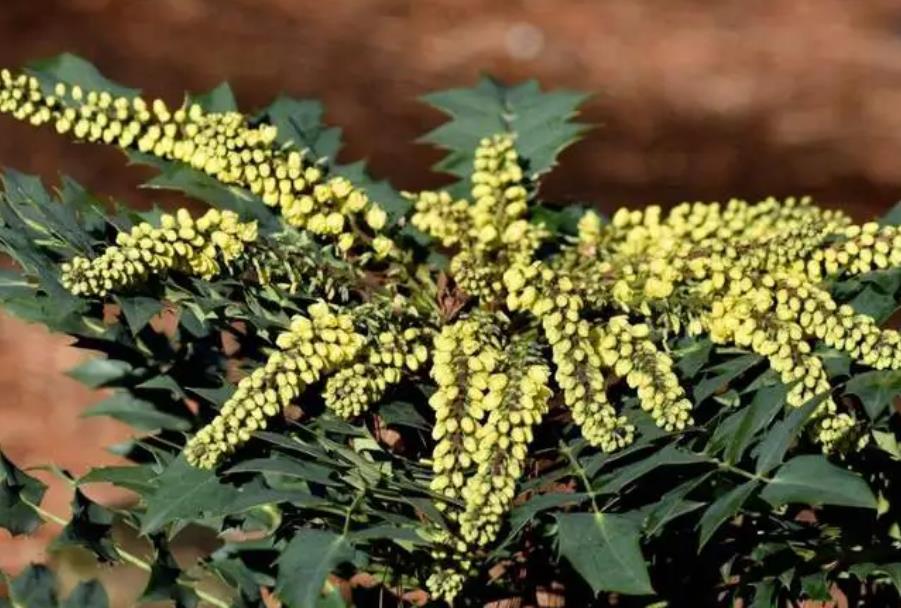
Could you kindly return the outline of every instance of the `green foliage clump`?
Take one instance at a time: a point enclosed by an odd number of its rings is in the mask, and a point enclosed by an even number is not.
[[[76,337],[76,345],[106,354],[72,371],[85,384],[116,390],[91,412],[131,423],[137,435],[119,450],[134,466],[95,469],[72,483],[110,482],[138,493],[137,505],[113,513],[76,490],[74,514],[62,537],[107,561],[128,561],[153,571],[143,599],[173,599],[178,605],[259,606],[271,592],[287,607],[379,606],[425,590],[433,601],[468,605],[559,590],[574,605],[678,605],[687,597],[701,605],[779,606],[787,599],[826,599],[835,588],[868,606],[897,600],[901,577],[897,463],[901,456],[893,399],[901,389],[901,333],[879,327],[897,306],[901,284],[901,235],[893,217],[857,226],[842,212],[821,209],[806,198],[621,209],[608,219],[582,207],[559,208],[539,199],[539,178],[584,128],[572,120],[582,95],[541,91],[532,82],[510,88],[490,80],[426,98],[453,118],[426,138],[450,151],[439,167],[460,179],[441,191],[401,193],[369,176],[362,165],[337,164],[338,132],[321,125],[319,104],[282,98],[255,116],[239,114],[227,85],[173,107],[107,81],[89,64],[67,55],[18,73],[0,72],[0,112],[85,142],[109,143],[160,172],[150,184],[194,196],[213,207],[201,215],[109,208],[66,179],[54,199],[37,180],[9,171],[3,179],[0,242],[20,268],[2,275],[0,297],[9,311]],[[0,525],[14,533],[30,532],[43,520],[43,485],[2,457]],[[227,541],[183,572],[167,548],[172,537],[188,525],[253,537],[254,541]],[[9,584],[13,605],[58,605],[52,574],[34,567]],[[110,535],[114,520],[147,537],[149,560],[118,548]],[[354,572],[374,574],[380,586],[339,591],[330,573],[347,580]],[[197,588],[192,579],[218,577],[232,592],[227,598]],[[160,332],[150,322],[164,307],[177,313],[175,330]],[[101,587],[78,587],[86,605],[106,605]]]

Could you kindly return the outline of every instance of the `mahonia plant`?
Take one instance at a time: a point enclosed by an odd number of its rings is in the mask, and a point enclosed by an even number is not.
[[[444,189],[402,194],[369,176],[363,165],[336,162],[340,133],[321,124],[316,102],[281,98],[256,115],[239,113],[227,85],[174,105],[111,82],[81,59],[65,55],[18,72],[0,71],[0,113],[82,142],[112,145],[160,172],[148,185],[184,193],[211,207],[139,212],[101,203],[67,178],[54,199],[36,179],[9,171],[3,179],[0,242],[19,266],[0,287],[7,310],[75,337],[77,346],[105,353],[71,372],[89,386],[116,389],[91,411],[134,425],[135,439],[117,448],[132,466],[100,468],[74,479],[73,517],[60,539],[91,550],[101,561],[125,561],[152,572],[143,599],[172,599],[177,605],[262,606],[273,593],[285,606],[383,605],[384,601],[473,605],[514,596],[527,603],[556,593],[574,604],[677,605],[690,596],[700,605],[778,606],[787,599],[827,599],[837,592],[871,607],[896,600],[901,581],[897,472],[901,451],[892,399],[901,389],[901,334],[881,325],[896,307],[901,283],[901,233],[894,212],[881,222],[856,223],[842,211],[818,207],[807,197],[622,208],[607,218],[584,205],[556,206],[539,198],[540,178],[584,128],[573,120],[581,94],[542,91],[532,82],[509,88],[492,80],[426,98],[453,118],[426,138],[450,152],[438,167],[457,179]],[[56,517],[39,507],[45,485],[2,456],[0,525],[17,535]],[[220,547],[183,571],[170,553],[169,540],[188,524],[219,533]],[[52,573],[35,565],[8,584],[13,606],[27,606],[36,593],[57,602]],[[137,503],[116,510],[94,503],[81,489],[95,482],[110,482],[137,493]],[[110,535],[116,521],[148,540],[144,556],[126,552]],[[84,582],[67,605],[106,606],[102,586]],[[373,574],[377,586],[353,586],[352,572]]]

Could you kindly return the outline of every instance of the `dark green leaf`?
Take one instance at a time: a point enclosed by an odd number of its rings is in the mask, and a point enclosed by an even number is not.
[[[872,285],[867,285],[855,298],[848,303],[859,314],[863,314],[872,317],[878,323],[883,323],[891,316],[898,307],[896,299],[893,292],[887,293],[879,289]]]
[[[726,461],[730,463],[738,462],[757,434],[770,423],[780,410],[784,407],[787,391],[785,385],[781,384],[762,388],[756,392],[750,404],[731,415],[718,425],[707,449],[708,453],[716,453],[722,450]]]
[[[316,606],[321,595],[326,578],[339,564],[351,561],[355,557],[353,548],[345,537],[326,530],[300,529],[278,558],[278,572],[276,590],[277,595],[288,608],[302,608]]]
[[[90,388],[99,388],[121,379],[127,376],[132,371],[132,367],[127,362],[103,358],[93,358],[83,363],[68,371],[66,374]]]
[[[595,485],[600,492],[607,494],[615,494],[634,481],[661,466],[671,466],[695,464],[708,462],[707,458],[702,455],[685,450],[669,444],[652,455],[647,456],[629,465],[623,467],[607,475],[601,477]]]
[[[709,376],[694,386],[694,403],[699,404],[722,389],[727,388],[730,382],[759,363],[763,359],[758,355],[751,354],[735,357],[708,370]]]
[[[147,584],[140,598],[140,602],[159,602],[169,600],[174,601],[176,608],[195,608],[198,604],[198,599],[194,590],[190,587],[179,584],[179,578],[182,572],[162,538],[155,538],[154,542],[156,555]]]
[[[776,474],[761,493],[761,497],[776,506],[788,503],[823,504],[876,509],[876,499],[867,483],[859,476],[845,469],[832,464],[822,455],[801,455],[790,460],[777,470]]]
[[[532,211],[531,222],[535,224],[542,224],[549,230],[555,233],[574,235],[578,234],[578,224],[579,220],[586,211],[586,207],[582,205],[568,205],[564,207],[556,208],[541,204],[533,207]]]
[[[87,91],[105,91],[116,96],[133,97],[139,94],[139,90],[123,86],[111,81],[98,71],[96,67],[82,58],[69,53],[64,53],[54,57],[33,62],[28,67],[28,71],[34,74],[43,81],[48,91],[52,93],[54,83],[62,82],[71,86],[76,85]]]
[[[39,526],[42,520],[35,512],[33,508],[22,500],[34,505],[40,505],[46,489],[45,484],[21,471],[0,451],[0,526],[10,532],[13,536],[31,533]]]
[[[719,527],[726,521],[735,516],[741,507],[759,486],[759,482],[755,480],[750,480],[745,483],[732,489],[715,500],[707,509],[702,516],[698,524],[699,532],[699,550],[703,548]]]
[[[191,101],[198,104],[207,112],[221,113],[238,111],[238,108],[233,91],[228,83],[224,82],[208,92],[191,96]]]
[[[782,462],[788,449],[815,409],[829,394],[824,394],[812,399],[799,408],[794,408],[789,411],[783,420],[771,427],[756,450],[756,473],[761,474],[766,473]]]
[[[338,486],[342,485],[333,477],[334,470],[319,464],[303,461],[282,455],[275,455],[267,459],[252,459],[239,463],[227,471],[228,474],[247,472],[274,473],[325,485]]]
[[[882,415],[882,414],[901,392],[901,370],[878,370],[863,373],[853,377],[845,384],[845,391],[859,397],[869,417],[874,420]]]
[[[677,358],[677,366],[682,375],[688,378],[693,378],[709,360],[713,347],[712,342],[707,338],[685,338],[679,341],[677,350],[673,351]]]
[[[833,599],[830,590],[830,585],[825,573],[820,572],[804,576],[800,579],[803,593],[811,600],[818,601],[829,601]]]
[[[63,604],[62,608],[109,608],[109,600],[106,592],[101,583],[95,579],[89,581],[80,583],[72,592]]]
[[[163,304],[159,299],[141,296],[118,296],[116,299],[120,305],[131,330],[135,334],[142,330],[152,318],[162,310]]]
[[[56,580],[52,572],[43,565],[30,565],[22,571],[20,575],[11,581],[9,588],[9,593],[14,607],[31,608],[57,608]]]
[[[263,112],[270,123],[277,127],[278,131],[277,141],[283,145],[290,144],[301,150],[309,150],[314,159],[325,158],[333,163],[341,146],[341,128],[327,127],[323,121],[324,110],[320,101],[309,99],[296,99],[284,96],[280,96],[268,107]]]
[[[257,197],[248,191],[232,186],[227,186],[201,171],[182,163],[162,160],[136,151],[128,151],[128,156],[132,163],[155,167],[160,173],[145,184],[147,188],[179,191],[198,200],[204,201],[217,207],[234,211],[246,220],[255,220],[259,222],[261,229],[270,231],[279,229],[279,222],[274,211],[268,207]]]
[[[82,547],[93,553],[100,561],[111,562],[117,561],[119,557],[112,536],[113,513],[104,507],[90,500],[80,490],[76,488],[73,500],[71,519],[54,542],[58,547],[73,546]]]
[[[93,469],[79,479],[78,484],[103,482],[110,483],[116,486],[131,490],[143,495],[156,487],[153,481],[158,475],[147,465],[138,466],[112,466]]]
[[[561,493],[553,492],[544,494],[537,494],[512,509],[509,518],[511,530],[508,537],[512,538],[541,512],[551,509],[557,509],[564,506],[580,504],[588,498],[588,493]]]
[[[449,151],[449,155],[435,167],[464,179],[471,173],[472,154],[482,138],[498,133],[511,132],[517,135],[516,146],[521,157],[527,161],[529,174],[535,176],[545,173],[553,167],[560,152],[576,140],[586,129],[585,125],[571,121],[587,95],[571,91],[542,92],[535,80],[509,87],[491,78],[484,77],[475,87],[443,91],[424,96],[425,101],[450,116],[450,121],[421,138]]]
[[[236,498],[237,492],[234,487],[222,484],[215,472],[192,467],[181,455],[169,465],[156,481],[159,488],[147,497],[147,509],[142,519],[141,534],[149,534],[159,530],[168,523],[178,520],[199,519],[204,513],[213,512],[219,513]]]
[[[753,601],[749,608],[778,608],[777,597],[776,598],[777,587],[776,582],[772,580],[765,580],[753,585],[755,591]]]
[[[429,424],[424,417],[420,415],[412,404],[399,401],[396,401],[379,406],[378,413],[387,425],[392,426],[403,426],[426,431],[430,430]]]
[[[647,511],[644,522],[644,529],[647,536],[651,536],[661,531],[666,523],[704,506],[704,503],[686,498],[688,494],[702,483],[710,476],[709,472],[696,478],[688,480],[667,493]]]
[[[879,221],[882,225],[889,226],[897,226],[901,225],[901,202],[897,202],[886,214],[882,216]]]
[[[190,428],[190,423],[187,419],[161,411],[151,402],[140,400],[125,392],[117,392],[117,393],[92,407],[83,413],[84,417],[107,416],[125,423],[139,430],[150,431],[161,429],[168,430],[186,430]]]
[[[596,594],[602,591],[611,591],[634,595],[641,595],[653,593],[646,566],[639,544],[640,537],[639,528],[632,519],[621,515],[605,513],[565,513],[557,515],[559,548],[560,553],[592,588]]]

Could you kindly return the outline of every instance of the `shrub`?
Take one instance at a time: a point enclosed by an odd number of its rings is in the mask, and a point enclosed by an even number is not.
[[[73,516],[59,537],[107,562],[128,561],[152,572],[143,599],[170,599],[178,605],[258,606],[274,595],[285,607],[377,606],[428,601],[475,605],[514,597],[529,605],[555,595],[572,605],[785,605],[785,600],[825,600],[838,591],[863,606],[893,605],[901,585],[898,512],[898,422],[893,401],[901,386],[901,336],[881,326],[899,302],[901,252],[898,212],[858,227],[843,212],[820,209],[806,198],[621,209],[609,218],[577,205],[562,207],[540,200],[539,179],[585,128],[573,120],[583,95],[569,91],[542,92],[533,82],[509,87],[491,80],[425,98],[451,118],[425,138],[449,152],[437,168],[454,178],[441,192],[401,193],[369,176],[363,164],[338,164],[340,132],[322,125],[317,102],[281,98],[254,116],[239,114],[227,85],[173,107],[111,82],[82,60],[64,56],[0,77],[0,112],[82,141],[119,146],[131,160],[159,170],[149,185],[184,193],[211,206],[204,214],[106,206],[68,178],[52,195],[35,178],[9,171],[3,177],[0,242],[19,267],[3,274],[0,294],[8,311],[74,337],[76,346],[104,354],[71,372],[78,380],[113,394],[91,410],[134,426],[134,440],[117,448],[133,465],[98,468],[74,480]],[[0,472],[0,524],[14,534],[30,532],[51,515],[39,507],[45,486],[3,457]],[[34,565],[8,584],[14,606],[56,606],[53,575]],[[221,534],[221,546],[195,563],[177,564],[168,543],[189,525]],[[137,494],[134,506],[114,509],[93,503],[81,489],[99,481],[113,483]],[[126,552],[111,537],[114,521],[134,529],[147,543],[142,555]],[[105,593],[96,583],[83,583],[65,606],[105,606]],[[233,589],[231,597],[198,590],[194,582],[213,575]],[[178,317],[170,328],[154,321],[164,310]]]

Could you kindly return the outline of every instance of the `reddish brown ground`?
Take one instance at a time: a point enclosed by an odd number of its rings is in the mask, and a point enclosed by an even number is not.
[[[511,81],[537,76],[548,87],[569,87],[598,93],[585,108],[584,119],[599,126],[585,142],[565,155],[564,164],[547,183],[546,194],[560,200],[593,200],[607,209],[617,204],[810,192],[863,218],[887,208],[901,192],[901,5],[893,0],[756,0],[630,0],[494,0],[364,1],[228,0],[5,0],[0,7],[0,65],[16,66],[35,58],[70,50],[87,57],[113,78],[176,101],[185,89],[200,90],[230,79],[244,107],[259,106],[279,92],[325,100],[329,120],[346,128],[346,159],[369,157],[374,171],[409,189],[439,184],[426,170],[441,155],[409,141],[440,122],[440,116],[414,100],[433,89],[471,84],[482,69]],[[124,435],[115,425],[75,419],[80,409],[95,397],[59,373],[80,357],[40,330],[4,318],[0,323],[0,444],[25,464],[54,461],[78,471],[104,457],[100,446]],[[53,178],[58,172],[69,173],[95,190],[144,205],[151,199],[133,188],[138,172],[122,170],[118,153],[71,143],[0,118],[0,163]],[[33,558],[40,544],[9,544],[0,536],[0,567],[15,566]]]

